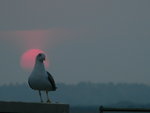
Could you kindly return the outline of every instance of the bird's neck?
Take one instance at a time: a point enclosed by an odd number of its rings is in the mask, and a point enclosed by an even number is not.
[[[43,71],[45,71],[45,67],[43,62],[37,61],[35,63],[34,70]]]

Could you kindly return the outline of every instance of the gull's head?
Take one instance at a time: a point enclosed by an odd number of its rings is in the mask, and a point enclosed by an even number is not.
[[[36,60],[41,61],[39,62],[43,62],[46,58],[45,54],[41,53],[39,53],[36,58]]]

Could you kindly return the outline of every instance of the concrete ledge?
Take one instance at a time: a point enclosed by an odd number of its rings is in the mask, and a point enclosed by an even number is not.
[[[57,104],[41,103],[34,103],[18,102],[10,102],[0,101],[0,113],[5,113],[3,112],[8,113],[69,113],[69,105],[67,104]]]

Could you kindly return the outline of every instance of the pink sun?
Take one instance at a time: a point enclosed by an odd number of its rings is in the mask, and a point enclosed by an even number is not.
[[[45,52],[39,49],[31,49],[29,50],[28,50],[22,54],[20,62],[22,68],[25,69],[29,70],[33,69],[34,63],[35,65],[35,60],[36,56],[40,53],[44,53],[45,55]],[[49,62],[46,57],[46,61],[44,62],[46,69],[49,65]]]

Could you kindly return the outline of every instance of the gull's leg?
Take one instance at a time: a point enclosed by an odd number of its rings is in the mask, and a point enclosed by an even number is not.
[[[50,103],[51,103],[51,102],[48,95],[48,91],[46,91],[47,98],[47,102]]]
[[[39,93],[41,102],[43,102],[41,94],[41,91],[39,89]]]

